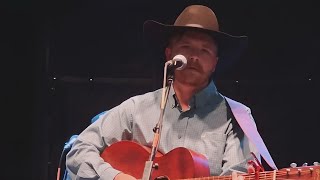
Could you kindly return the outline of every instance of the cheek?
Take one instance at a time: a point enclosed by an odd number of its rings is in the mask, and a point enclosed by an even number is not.
[[[206,58],[204,65],[203,63],[203,67],[207,70],[205,71],[213,72],[215,69],[218,61],[217,58],[209,58],[207,60]]]

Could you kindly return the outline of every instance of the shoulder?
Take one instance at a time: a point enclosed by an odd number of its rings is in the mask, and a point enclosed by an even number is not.
[[[160,90],[156,90],[154,91],[148,92],[146,93],[133,96],[130,97],[125,100],[119,104],[110,109],[108,112],[113,112],[111,111],[118,112],[123,112],[130,113],[128,114],[135,112],[138,108],[138,110],[145,109],[152,106],[156,104],[155,102],[157,102],[159,96],[160,98],[161,94]]]
[[[127,105],[140,106],[145,104],[146,105],[151,104],[160,100],[161,96],[161,89],[158,89],[156,90],[133,96],[129,98],[120,104]]]
[[[224,97],[225,99],[230,108],[232,113],[237,121],[242,124],[244,122],[253,122],[253,126],[257,126],[255,124],[255,121],[252,115],[251,109],[248,106],[244,105],[244,104],[232,99],[225,96]]]
[[[142,103],[146,102],[151,101],[153,102],[159,98],[160,98],[161,94],[161,89],[157,89],[157,90],[144,93],[144,94],[137,95],[130,98],[131,101]]]
[[[249,107],[241,102],[237,101],[226,96],[222,95],[227,103],[230,107],[230,108],[234,109],[235,108],[242,108],[250,112],[251,111]]]

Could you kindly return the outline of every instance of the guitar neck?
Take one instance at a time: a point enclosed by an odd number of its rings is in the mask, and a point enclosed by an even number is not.
[[[253,174],[255,173],[249,174],[240,174],[246,179],[250,179],[255,180],[253,179],[273,180],[277,178],[277,172],[275,171],[271,171],[273,172],[261,172],[258,174]],[[230,175],[226,175],[228,176],[216,176],[204,177],[194,178],[182,179],[185,180],[232,180],[232,176]],[[281,175],[282,177],[282,174]]]
[[[320,180],[320,166],[304,166],[306,167],[288,168],[284,168],[279,170],[267,171],[260,172],[256,174],[257,173],[245,174],[241,174],[245,179],[258,180],[268,180],[285,179],[296,180],[294,179],[301,180]],[[228,176],[217,176],[205,177],[182,179],[185,180],[232,180],[232,176],[230,175]]]

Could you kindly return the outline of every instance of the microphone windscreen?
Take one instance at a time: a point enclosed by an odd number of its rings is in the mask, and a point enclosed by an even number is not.
[[[179,64],[179,68],[178,66],[177,70],[181,70],[185,68],[187,64],[187,60],[186,57],[180,54],[179,54],[175,56],[174,55],[173,61],[177,62],[181,62]]]

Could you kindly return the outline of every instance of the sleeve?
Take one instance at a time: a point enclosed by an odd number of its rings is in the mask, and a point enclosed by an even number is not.
[[[71,149],[68,153],[66,157],[66,168],[71,178],[78,180],[90,179],[109,180],[113,180],[114,178],[120,171],[115,169],[101,158],[100,155],[103,150],[112,144],[118,141],[125,140],[130,140],[132,137],[131,128],[132,130],[132,113],[134,109],[134,103],[129,99],[118,106],[110,110],[105,114],[99,117],[100,118],[90,125],[83,131],[79,135],[77,139],[74,143]]]
[[[231,112],[227,114],[230,121],[230,123],[227,132],[227,138],[223,160],[222,172],[221,175],[229,175],[234,171],[238,172],[239,173],[247,173],[247,169],[248,165],[247,162],[250,160],[255,160],[254,156],[250,153],[254,153],[254,154],[261,163],[260,153],[259,155],[257,148],[250,142],[248,138],[240,127],[232,113]],[[252,120],[254,121],[250,110],[248,107],[247,111]]]

